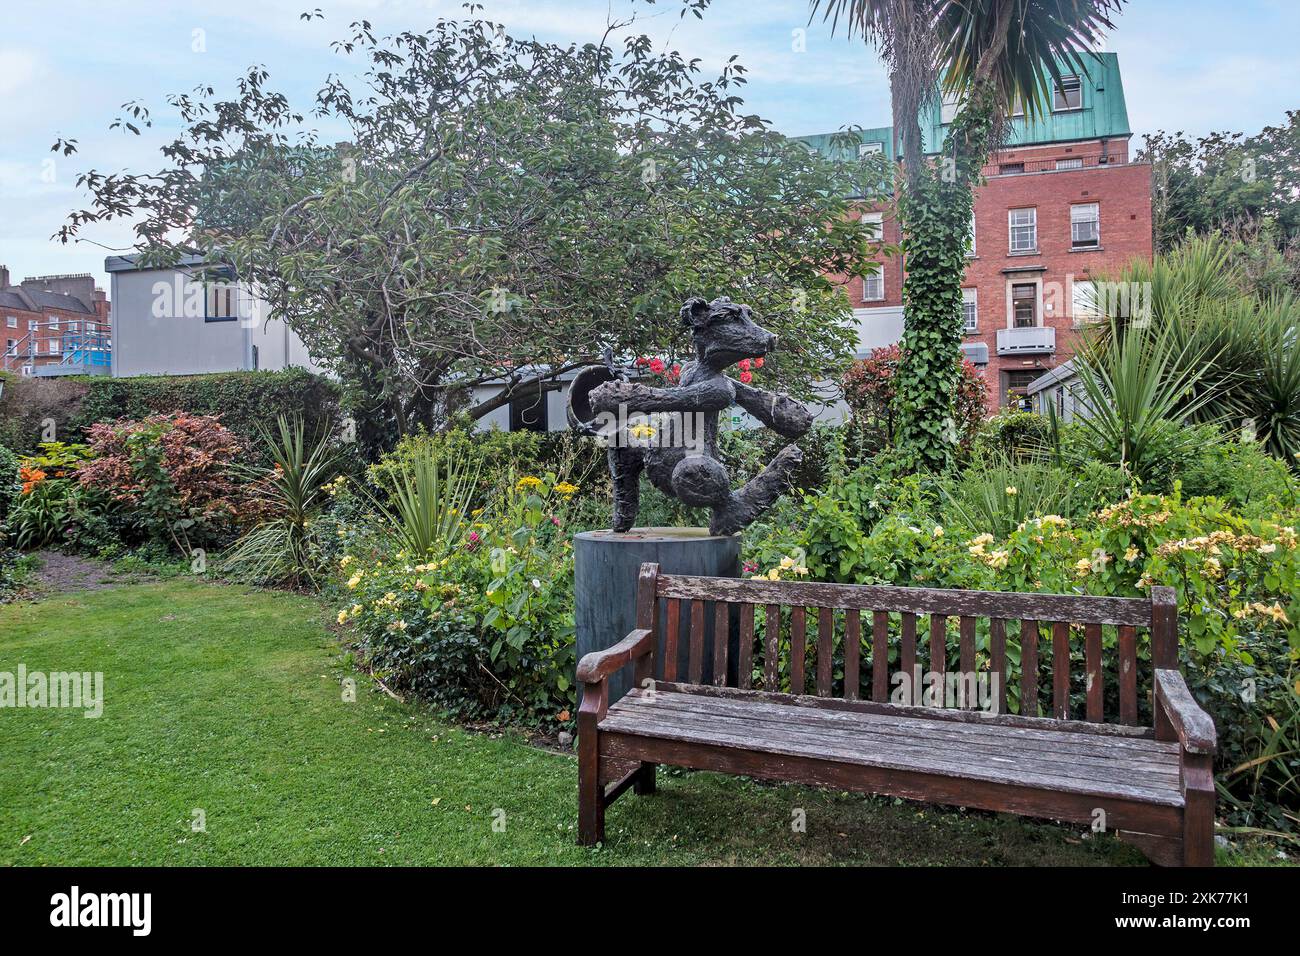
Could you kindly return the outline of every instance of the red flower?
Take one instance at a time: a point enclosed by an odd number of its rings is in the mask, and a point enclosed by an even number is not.
[[[758,357],[753,360],[753,368],[762,368],[764,364],[764,360],[762,357]]]
[[[639,367],[643,367],[649,364],[649,360],[644,357],[639,357],[635,360],[635,364]]]
[[[658,358],[654,358],[649,363],[649,368],[651,372],[657,375],[663,373],[666,366],[662,359]]]
[[[753,376],[751,372],[747,371],[742,371],[739,376],[739,380],[745,384],[749,384],[752,380]]]
[[[739,369],[743,371],[748,371],[750,367],[750,360],[747,358],[740,360],[737,364]]]

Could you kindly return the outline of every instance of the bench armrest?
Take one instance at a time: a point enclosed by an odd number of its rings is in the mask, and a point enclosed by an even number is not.
[[[1172,669],[1156,669],[1155,674],[1156,704],[1166,716],[1184,751],[1196,754],[1209,755],[1214,753],[1216,745],[1216,732],[1212,719],[1195,701],[1181,673]]]
[[[600,682],[632,661],[643,656],[651,651],[654,645],[653,629],[639,628],[633,630],[620,642],[604,650],[590,653],[584,656],[578,665],[576,675],[580,682],[591,684]]]

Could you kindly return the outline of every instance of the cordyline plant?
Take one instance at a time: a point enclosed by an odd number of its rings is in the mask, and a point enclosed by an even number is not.
[[[850,194],[889,177],[877,158],[833,163],[770,131],[761,119],[741,111],[745,69],[732,59],[711,79],[676,52],[655,53],[649,38],[613,22],[600,42],[565,46],[509,37],[497,23],[443,20],[427,31],[377,37],[368,21],[356,22],[334,50],[363,73],[359,81],[332,74],[318,92],[309,120],[343,131],[344,142],[326,143],[286,97],[269,89],[267,69],[254,66],[239,80],[237,97],[221,100],[210,86],[171,98],[182,132],[163,148],[164,168],[142,173],[85,172],[78,180],[91,194],[89,207],[71,214],[57,237],[70,242],[95,223],[127,216],[135,220],[135,251],[160,264],[194,253],[245,283],[302,338],[315,358],[343,379],[362,443],[371,454],[421,426],[439,428],[456,409],[480,417],[520,395],[558,388],[563,373],[612,349],[616,357],[687,349],[676,316],[690,295],[727,295],[750,304],[790,347],[766,372],[781,387],[803,393],[850,358],[856,335],[841,287],[828,276],[861,276],[878,249],[868,225],[848,215]],[[147,107],[130,102],[114,126],[135,134],[152,123]],[[473,386],[500,382],[505,391],[474,404]],[[76,140],[61,140],[54,149],[73,153]],[[692,0],[685,8],[698,14],[708,0]]]
[[[1099,32],[1112,26],[1109,16],[1120,9],[1123,0],[810,0],[812,13],[822,12],[835,30],[842,20],[850,35],[858,33],[877,44],[889,70],[895,144],[903,169],[899,213],[907,271],[903,286],[904,320],[903,357],[897,379],[900,448],[922,466],[941,471],[949,466],[960,437],[953,413],[962,330],[961,285],[967,263],[975,188],[1013,103],[1021,104],[1027,117],[1036,118],[1050,107],[1053,88],[1067,68],[1083,74]],[[957,112],[937,156],[925,156],[920,121],[923,108],[932,105],[940,89],[958,98]]]

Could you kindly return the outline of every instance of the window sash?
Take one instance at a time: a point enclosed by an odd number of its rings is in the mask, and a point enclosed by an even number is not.
[[[869,273],[863,277],[863,301],[882,301],[885,297],[883,267],[878,265],[874,271]]]
[[[1075,204],[1071,206],[1071,238],[1072,248],[1095,246],[1099,244],[1099,205],[1094,203],[1088,204]]]
[[[969,333],[977,332],[978,327],[978,313],[977,290],[964,288],[962,306],[964,332]]]
[[[1027,209],[1013,209],[1009,211],[1009,243],[1011,252],[1034,251],[1037,247],[1036,224],[1036,208]]]
[[[1068,158],[1066,159],[1058,159],[1055,164],[1056,170],[1067,170],[1080,169],[1084,166],[1082,158]]]
[[[1064,76],[1059,84],[1054,87],[1053,96],[1053,111],[1059,111],[1077,109],[1081,108],[1081,82],[1079,76]]]
[[[1033,284],[1014,284],[1011,289],[1013,328],[1037,327],[1037,286]]]

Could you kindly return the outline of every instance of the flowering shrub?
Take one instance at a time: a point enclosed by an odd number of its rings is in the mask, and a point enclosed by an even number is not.
[[[188,556],[192,545],[212,540],[232,525],[244,492],[231,469],[243,449],[233,432],[221,425],[217,417],[176,412],[135,421],[122,419],[89,426],[87,433],[95,458],[78,470],[77,479],[83,488],[101,490],[125,514],[130,531],[147,540],[171,543]]]
[[[34,548],[65,540],[86,508],[76,482],[78,471],[91,455],[86,445],[57,442],[47,442],[39,444],[40,454],[19,459],[18,477],[19,493],[13,504],[9,521],[17,548]]]
[[[445,554],[415,565],[402,551],[391,555],[360,538],[353,543],[370,548],[368,555],[344,554],[337,562],[344,580],[338,622],[356,627],[361,647],[376,670],[400,686],[408,687],[460,716],[540,719],[567,722],[573,702],[574,634],[572,592],[573,560],[566,520],[577,486],[550,476],[525,476],[512,483],[487,507],[468,516],[464,536]]]

